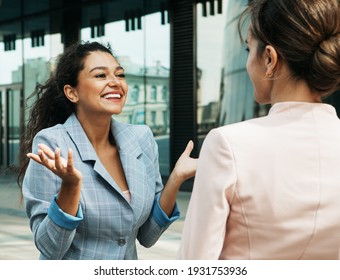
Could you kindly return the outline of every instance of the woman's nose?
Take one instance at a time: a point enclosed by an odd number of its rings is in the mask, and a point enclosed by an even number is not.
[[[116,76],[112,76],[114,77],[111,77],[109,83],[107,84],[111,87],[116,86],[118,83],[119,85],[119,80]]]

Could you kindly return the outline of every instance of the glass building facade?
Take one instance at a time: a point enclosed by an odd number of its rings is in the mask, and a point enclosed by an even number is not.
[[[176,1],[164,0],[69,0],[0,0],[0,169],[19,165],[18,159],[20,135],[25,128],[28,111],[27,97],[32,93],[37,83],[44,83],[54,69],[56,59],[68,45],[76,41],[97,41],[110,45],[126,73],[129,86],[128,100],[121,115],[113,116],[121,121],[137,124],[147,124],[152,130],[159,147],[161,174],[166,178],[189,139],[193,139],[196,144],[193,155],[197,156],[205,136],[212,128],[264,115],[268,112],[269,106],[260,106],[254,102],[252,86],[245,69],[247,54],[240,40],[237,29],[238,16],[247,4],[247,0],[183,0]],[[339,99],[336,95],[327,101],[339,107]]]

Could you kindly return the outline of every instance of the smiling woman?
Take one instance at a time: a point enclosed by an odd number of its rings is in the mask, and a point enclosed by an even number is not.
[[[64,85],[64,91],[66,96],[72,103],[76,104],[77,115],[78,119],[88,118],[93,113],[97,119],[101,115],[105,115],[120,114],[124,106],[127,97],[128,87],[125,77],[124,70],[113,56],[107,52],[96,51],[89,54],[84,65],[84,69],[79,74],[79,83],[74,87],[70,85]]]
[[[21,142],[22,161],[21,172],[18,178],[37,248],[40,252],[40,259],[137,259],[136,240],[146,247],[152,246],[173,221],[179,218],[179,212],[176,202],[177,193],[182,182],[194,175],[196,167],[196,159],[189,157],[194,144],[189,142],[164,187],[159,170],[157,145],[150,128],[144,125],[134,125],[117,122],[112,116],[122,112],[128,92],[128,88],[123,68],[112,54],[110,48],[96,42],[73,45],[68,48],[60,58],[55,71],[45,85],[38,85],[34,94],[37,99],[32,108],[27,129]]]

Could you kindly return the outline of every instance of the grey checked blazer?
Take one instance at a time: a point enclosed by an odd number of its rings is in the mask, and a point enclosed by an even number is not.
[[[157,199],[163,187],[159,170],[157,145],[149,128],[144,125],[132,125],[120,123],[112,119],[111,130],[118,147],[125,174],[131,195],[131,203],[128,203],[120,189],[101,163],[75,115],[71,115],[65,123],[40,131],[33,140],[33,152],[37,153],[38,144],[43,143],[54,149],[60,147],[62,157],[67,157],[67,148],[73,149],[75,167],[83,173],[83,182],[80,203],[80,207],[84,217],[74,229],[68,229],[60,226],[54,222],[47,213],[55,196],[59,191],[62,180],[46,168],[31,159],[23,183],[23,192],[27,214],[30,220],[30,226],[34,235],[35,244],[40,252],[40,259],[137,259],[136,238],[145,248],[153,245],[168,226],[180,216],[176,205],[172,218],[158,219],[159,213],[163,213],[160,209]]]

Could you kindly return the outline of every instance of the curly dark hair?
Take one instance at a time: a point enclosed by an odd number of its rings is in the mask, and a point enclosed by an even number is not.
[[[84,67],[85,58],[92,52],[99,51],[109,53],[116,59],[111,49],[110,45],[105,46],[97,42],[80,42],[72,45],[65,49],[64,53],[60,55],[57,64],[55,71],[52,72],[50,77],[45,84],[38,84],[32,94],[28,97],[27,101],[33,99],[35,103],[25,109],[30,111],[27,127],[21,137],[20,146],[20,163],[17,182],[21,189],[22,183],[29,161],[26,154],[31,151],[34,136],[41,130],[45,128],[64,123],[69,116],[75,111],[75,105],[67,99],[64,93],[64,86],[69,85],[73,87],[77,87],[79,73]]]

